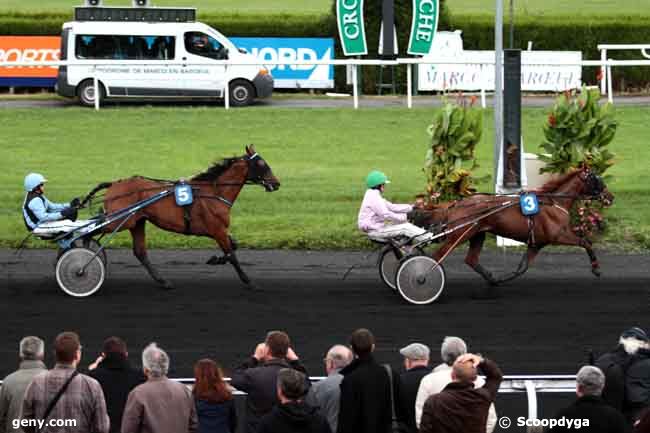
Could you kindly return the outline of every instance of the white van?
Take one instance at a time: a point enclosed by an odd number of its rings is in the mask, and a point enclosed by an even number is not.
[[[81,64],[59,67],[56,93],[66,97],[77,97],[82,105],[94,105],[93,73],[97,75],[101,100],[105,98],[223,98],[226,78],[226,66],[221,61],[226,59],[246,64],[228,66],[227,71],[230,93],[230,103],[234,106],[248,105],[256,98],[271,96],[273,88],[273,78],[266,68],[258,64],[256,58],[239,49],[226,37],[212,28],[200,22],[147,22],[76,21],[63,24],[61,43],[61,60],[75,61]],[[111,63],[94,67],[93,62]],[[145,61],[148,65],[133,65]],[[170,65],[171,60],[182,64]]]

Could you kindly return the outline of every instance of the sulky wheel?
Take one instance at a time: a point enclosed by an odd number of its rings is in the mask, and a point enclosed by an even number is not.
[[[101,246],[98,241],[92,238],[80,238],[73,242],[73,247],[77,248],[82,247],[90,250],[97,253]],[[107,258],[106,249],[102,249],[98,256],[102,261],[104,265],[106,271],[108,271],[108,265]]]
[[[404,258],[403,253],[401,250],[391,247],[386,247],[381,251],[378,265],[380,277],[384,284],[393,290],[397,291],[396,281],[396,277],[400,262]],[[417,248],[408,255],[415,255],[424,254],[420,248]]]
[[[445,275],[443,267],[431,257],[424,255],[420,255],[410,257],[402,261],[397,272],[396,282],[397,288],[403,298],[407,301],[414,304],[427,304],[436,300],[442,293],[445,283]]]
[[[387,286],[393,290],[397,290],[395,279],[399,265],[400,259],[397,255],[399,251],[393,248],[385,248],[381,253],[379,260],[379,272],[382,282]]]
[[[102,261],[94,252],[89,249],[80,247],[67,250],[58,260],[56,268],[56,275],[57,281],[62,290],[69,295],[76,297],[86,297],[91,295],[97,291],[103,284],[105,277],[105,267]]]

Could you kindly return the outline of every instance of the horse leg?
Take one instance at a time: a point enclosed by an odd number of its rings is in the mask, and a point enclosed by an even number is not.
[[[591,270],[594,275],[598,277],[601,277],[600,266],[598,260],[592,247],[592,242],[586,238],[578,236],[571,232],[565,231],[555,240],[554,244],[555,243],[566,245],[579,246],[583,248],[587,253],[589,257],[591,265]]]
[[[240,279],[244,284],[250,288],[252,288],[251,280],[243,270],[234,251],[235,244],[233,246],[232,238],[225,233],[225,231],[222,231],[214,236],[215,239],[220,246],[224,253],[224,255],[220,257],[216,256],[212,256],[206,263],[211,265],[215,265],[228,263],[232,264]]]
[[[528,246],[526,254],[522,258],[521,262],[520,262],[516,271],[509,274],[498,279],[497,282],[499,284],[507,282],[515,279],[522,275],[527,271],[529,266],[538,254],[542,247],[534,246]]]
[[[140,219],[130,231],[133,243],[133,252],[135,256],[145,268],[149,274],[156,282],[160,284],[166,289],[173,289],[173,285],[169,281],[162,277],[150,262],[147,255],[145,239],[145,224],[146,220]]]
[[[480,232],[469,239],[469,249],[464,262],[468,265],[486,280],[489,284],[494,286],[499,283],[490,271],[484,268],[479,262],[479,258],[486,235],[485,232]]]

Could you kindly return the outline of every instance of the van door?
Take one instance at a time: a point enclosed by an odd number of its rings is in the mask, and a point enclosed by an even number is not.
[[[199,31],[188,31],[183,34],[185,53],[182,59],[184,63],[182,67],[186,94],[189,96],[210,96],[223,97],[223,90],[225,83],[225,65],[214,62],[217,60],[227,60],[228,56],[227,49],[214,37],[206,33]]]

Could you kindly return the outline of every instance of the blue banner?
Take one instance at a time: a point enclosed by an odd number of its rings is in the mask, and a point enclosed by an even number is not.
[[[261,38],[233,37],[229,38],[238,48],[242,48],[257,58],[263,65],[265,61],[297,61],[330,60],[334,58],[334,38]],[[267,65],[274,78],[274,88],[332,88],[334,84],[334,68],[330,65]]]

